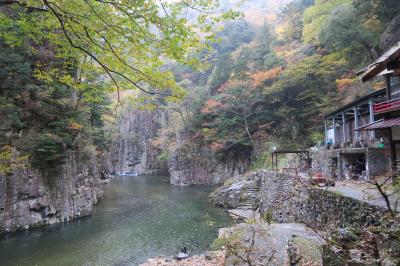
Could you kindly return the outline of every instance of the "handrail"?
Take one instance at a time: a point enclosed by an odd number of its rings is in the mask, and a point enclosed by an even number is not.
[[[390,100],[378,103],[375,103],[373,107],[375,113],[382,113],[391,111],[395,110],[400,109],[400,99],[393,99],[391,100]]]

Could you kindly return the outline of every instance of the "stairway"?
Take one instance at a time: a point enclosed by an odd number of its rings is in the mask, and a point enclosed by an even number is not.
[[[259,193],[260,189],[257,183],[258,182],[253,181],[248,183],[247,183],[245,187],[243,189],[241,196],[241,198],[238,204],[237,209],[249,210],[253,210],[257,209],[259,201]]]

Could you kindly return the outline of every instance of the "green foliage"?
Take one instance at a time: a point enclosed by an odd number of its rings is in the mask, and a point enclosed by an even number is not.
[[[323,115],[340,105],[343,98],[349,100],[362,94],[355,93],[343,86],[341,81],[354,77],[354,72],[380,54],[379,40],[384,27],[394,17],[394,13],[387,10],[388,6],[395,9],[390,0],[370,0],[366,1],[338,0],[327,1],[321,0],[295,0],[283,8],[278,20],[271,23],[266,20],[263,25],[252,29],[253,34],[241,39],[236,32],[246,32],[246,24],[240,21],[228,24],[221,34],[221,42],[215,46],[219,54],[215,56],[211,66],[212,70],[204,74],[209,76],[207,84],[197,84],[205,87],[202,96],[198,98],[187,126],[194,139],[204,140],[223,158],[242,152],[254,154],[252,167],[265,167],[269,164],[267,142],[273,142],[281,148],[305,148],[315,144],[323,139]],[[262,151],[253,149],[261,145]],[[365,87],[358,90],[365,92]],[[200,109],[197,103],[202,103]]]
[[[6,175],[14,173],[12,172],[18,170],[25,168],[28,165],[29,157],[28,155],[22,155],[17,153],[11,146],[7,145],[4,146],[0,148],[0,175]]]
[[[274,98],[275,111],[271,111],[275,122],[273,135],[277,136],[280,143],[292,144],[292,147],[306,147],[313,144],[309,137],[313,131],[322,127],[321,120],[325,109],[331,107],[335,94],[335,75],[340,75],[346,66],[347,62],[339,57],[334,55],[324,56],[314,55],[305,58],[297,64],[292,65],[282,73],[278,81],[274,83],[271,87],[266,88],[265,94],[270,98]],[[322,103],[321,99],[327,99],[326,103]]]
[[[260,113],[259,112],[262,101],[260,98],[262,92],[258,89],[253,87],[248,83],[237,81],[231,81],[220,88],[217,95],[207,101],[203,107],[201,113],[202,125],[202,133],[206,140],[211,143],[211,147],[215,150],[220,152],[223,151],[227,153],[239,153],[236,151],[241,150],[246,153],[254,148],[254,142],[252,134],[257,130],[257,126]]]
[[[353,5],[358,11],[358,15],[361,16],[366,20],[373,20],[378,19],[384,24],[390,23],[392,19],[400,13],[400,6],[398,0],[353,0]]]
[[[217,88],[227,81],[230,77],[232,69],[232,60],[231,60],[229,55],[222,55],[222,56],[218,58],[216,63],[210,76],[208,81],[208,85],[210,89],[212,94],[214,94]]]
[[[269,224],[271,224],[273,221],[273,213],[271,209],[269,208],[264,212],[262,213],[261,218],[263,221]]]
[[[303,36],[302,37],[303,25],[303,13],[305,9],[314,4],[314,0],[294,0],[284,7],[281,13],[282,18],[287,22],[287,26],[285,27],[284,34],[285,39],[291,41],[298,40],[296,41],[301,41]]]
[[[318,37],[321,31],[321,29],[328,19],[332,11],[339,6],[346,4],[351,4],[352,0],[331,0],[327,1],[323,0],[316,0],[314,5],[309,7],[304,11],[303,18],[304,27],[303,28],[303,38],[306,43],[314,43],[319,44],[319,39]]]
[[[322,44],[332,51],[338,51],[343,50],[346,57],[353,61],[352,64],[356,65],[360,63],[366,63],[376,58],[377,54],[376,49],[380,40],[376,34],[365,27],[360,19],[357,15],[356,10],[350,5],[342,5],[333,10],[326,22],[321,28],[319,38]]]
[[[217,23],[237,17],[239,14],[230,10],[222,14],[213,11],[219,4],[215,1],[194,1],[189,4],[185,1],[176,1],[161,3],[153,0],[139,1],[60,1],[56,2],[36,0],[26,1],[22,0],[15,4],[11,0],[7,12],[0,13],[0,38],[10,47],[23,47],[29,42],[32,52],[37,52],[37,46],[44,46],[49,43],[56,48],[51,51],[73,71],[62,71],[45,61],[41,61],[42,67],[38,69],[36,78],[50,82],[55,78],[68,86],[72,86],[79,90],[84,89],[89,84],[80,82],[74,75],[76,67],[79,66],[81,72],[94,72],[98,74],[103,73],[109,82],[110,90],[120,90],[133,88],[155,95],[161,95],[172,102],[186,94],[183,89],[179,87],[170,71],[160,69],[166,57],[182,64],[187,64],[197,68],[200,64],[196,53],[210,48],[210,43],[214,38]],[[190,21],[185,15],[189,10],[193,13],[191,17],[195,21]]]
[[[101,82],[96,82],[96,72],[87,69],[79,68],[77,56],[72,50],[63,50],[63,54],[58,54],[60,48],[54,39],[42,40],[49,33],[46,22],[46,14],[34,14],[20,12],[19,8],[13,8],[7,13],[0,13],[0,18],[3,23],[0,27],[0,95],[0,130],[5,134],[1,134],[0,143],[1,147],[10,147],[10,152],[2,150],[1,155],[1,172],[10,173],[22,167],[30,165],[40,170],[45,177],[49,186],[53,186],[68,156],[73,152],[78,156],[80,163],[87,163],[97,153],[107,150],[110,140],[110,133],[105,130],[103,117],[108,111],[107,83]],[[72,76],[77,77],[75,83],[67,78]],[[37,32],[32,26],[37,26],[41,32]]]
[[[34,156],[33,165],[39,169],[46,171],[48,169],[54,169],[61,165],[65,163],[66,155],[66,147],[63,140],[58,135],[49,133],[40,133],[38,137],[37,143],[34,148]]]
[[[211,246],[211,249],[216,251],[217,250],[221,250],[223,246],[224,247],[230,247],[239,249],[239,245],[240,237],[242,233],[243,232],[239,231],[234,233],[227,236],[220,237],[216,239],[215,239]]]

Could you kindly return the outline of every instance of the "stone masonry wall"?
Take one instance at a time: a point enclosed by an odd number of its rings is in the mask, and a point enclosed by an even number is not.
[[[311,169],[310,174],[313,175],[320,174],[325,177],[332,178],[335,174],[332,166],[334,162],[333,161],[334,153],[328,150],[314,150],[316,151],[311,150],[310,152],[311,164]]]
[[[261,176],[261,204],[260,208],[262,213],[270,213],[274,221],[281,223],[299,222],[316,227],[322,228],[329,223],[333,223],[337,226],[343,227],[347,225],[351,225],[364,226],[379,221],[385,212],[383,209],[358,200],[318,188],[305,186],[304,182],[286,174],[261,170],[253,174]]]

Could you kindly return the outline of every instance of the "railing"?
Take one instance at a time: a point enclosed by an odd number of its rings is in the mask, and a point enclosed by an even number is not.
[[[400,99],[394,99],[374,104],[373,108],[375,113],[383,113],[392,111],[400,109]]]

